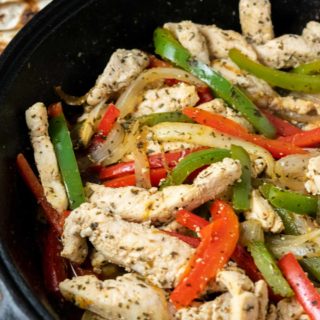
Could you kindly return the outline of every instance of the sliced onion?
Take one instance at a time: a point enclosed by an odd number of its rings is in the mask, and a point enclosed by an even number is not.
[[[83,121],[80,126],[79,131],[79,137],[82,144],[86,147],[97,128],[99,122],[107,107],[105,103],[105,101],[102,101],[92,109],[89,112],[85,111],[83,115],[77,120],[79,121]]]
[[[314,115],[300,114],[293,112],[288,111],[284,112],[283,112],[279,110],[278,113],[285,119],[289,121],[295,121],[303,123],[315,123],[320,121],[320,116],[318,115]]]
[[[79,106],[83,105],[86,101],[88,93],[80,97],[71,95],[68,94],[63,91],[61,86],[55,86],[54,89],[57,95],[67,104],[73,106]]]
[[[240,225],[240,241],[243,246],[246,246],[253,241],[260,241],[264,242],[264,233],[261,225],[258,221],[254,220],[249,220],[242,222]]]
[[[142,133],[134,145],[133,152],[135,167],[135,174],[136,186],[141,187],[147,189],[151,188],[150,171],[150,167],[145,147],[145,135],[143,134]]]
[[[113,158],[117,152],[118,153],[120,152],[118,151],[123,149],[123,144],[125,136],[125,132],[122,126],[118,123],[116,123],[108,135],[106,139],[103,143],[98,145],[91,151],[90,156],[92,160],[96,163],[101,163],[107,159]]]
[[[193,84],[197,86],[204,86],[205,84],[198,79],[192,75],[180,69],[174,68],[152,68],[145,71],[140,74],[138,78],[133,81],[120,96],[116,103],[117,108],[120,110],[120,117],[124,117],[129,114],[133,112],[135,107],[139,102],[142,97],[142,93],[145,88],[151,83],[157,80],[166,79],[174,79],[182,81]]]
[[[149,129],[153,132],[155,139],[161,142],[169,141],[179,141],[196,144],[202,146],[230,149],[231,145],[237,145],[243,147],[249,154],[252,160],[260,157],[264,159],[267,166],[266,172],[270,177],[274,177],[274,160],[271,154],[266,150],[256,145],[246,141],[235,138],[226,134],[223,134],[209,127],[198,124],[166,122],[155,125]]]
[[[294,97],[310,101],[320,104],[320,94],[311,94],[300,92],[291,92],[290,95]]]
[[[320,229],[317,229],[305,234],[297,236],[287,235],[279,235],[269,237],[267,242],[269,247],[272,252],[276,257],[280,257],[290,251],[298,258],[307,257],[319,256],[320,252],[320,247],[317,242],[320,236]]]

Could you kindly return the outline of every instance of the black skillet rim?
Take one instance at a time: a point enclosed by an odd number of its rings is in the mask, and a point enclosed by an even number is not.
[[[54,0],[26,25],[9,44],[0,57],[0,82],[2,85],[9,86],[19,66],[23,64],[44,40],[55,30],[55,26],[57,27],[76,14],[85,7],[91,4],[95,0]],[[0,254],[2,265],[4,265],[4,272],[10,274],[11,278],[3,277],[3,282],[6,287],[14,290],[17,286],[23,296],[34,309],[34,319],[40,318],[47,319],[52,319],[52,316],[32,292],[21,275],[17,271],[10,257],[8,250],[2,241],[0,233]],[[23,312],[27,305],[15,305]],[[10,63],[14,60],[14,64]]]

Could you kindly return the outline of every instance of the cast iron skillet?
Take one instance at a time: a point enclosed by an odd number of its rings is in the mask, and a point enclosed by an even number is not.
[[[113,50],[117,48],[140,48],[152,51],[151,41],[153,29],[167,21],[177,21],[188,19],[200,23],[215,23],[221,27],[239,30],[237,0],[148,0],[144,1],[134,0],[56,0],[27,25],[2,55],[0,61],[0,248],[0,253],[3,264],[0,268],[0,289],[5,295],[5,299],[0,303],[7,304],[8,309],[1,306],[0,318],[10,318],[29,319],[66,317],[56,313],[47,298],[43,288],[41,276],[40,253],[35,239],[36,227],[36,206],[34,200],[17,175],[14,160],[17,153],[22,151],[32,159],[24,117],[24,110],[38,100],[48,103],[57,100],[52,88],[58,84],[62,84],[65,91],[80,95],[91,87],[96,77],[100,73]],[[273,0],[273,20],[277,34],[292,32],[299,33],[308,20],[320,18],[320,0]]]

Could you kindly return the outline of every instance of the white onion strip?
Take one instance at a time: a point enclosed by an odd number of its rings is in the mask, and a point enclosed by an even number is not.
[[[137,141],[135,142],[133,150],[132,150],[134,158],[134,169],[136,182],[136,186],[142,188],[149,189],[151,188],[150,171],[150,167],[148,157],[146,151],[146,130],[142,131],[137,137]]]
[[[116,153],[120,149],[122,144],[124,140],[125,134],[124,130],[120,124],[118,123],[117,122],[109,133],[106,139],[103,143],[98,145],[91,151],[90,155],[92,160],[96,163],[100,163],[106,160],[107,159],[114,158]]]
[[[166,79],[174,79],[192,84],[198,86],[205,86],[205,84],[197,78],[190,74],[182,70],[175,68],[152,68],[145,71],[140,74],[138,78],[133,81],[120,96],[116,103],[117,108],[120,110],[120,117],[122,118],[129,114],[133,112],[135,107],[139,102],[142,96],[142,93],[146,86],[153,82],[157,80]]]
[[[266,173],[272,178],[274,175],[274,160],[271,154],[266,150],[254,144],[219,132],[209,127],[198,124],[182,123],[176,123],[173,122],[169,123],[161,123],[156,125],[149,129],[153,132],[155,139],[161,142],[170,141],[168,142],[177,141],[181,141],[196,144],[202,146],[221,148],[229,148],[233,145],[237,145],[243,147],[253,159],[260,157],[264,159],[267,165]]]

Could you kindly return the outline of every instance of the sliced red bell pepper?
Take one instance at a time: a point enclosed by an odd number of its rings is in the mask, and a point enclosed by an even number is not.
[[[233,210],[227,203],[217,200],[212,212],[216,219],[200,231],[201,235],[201,242],[194,255],[191,259],[187,268],[179,283],[170,296],[171,300],[177,308],[188,306],[191,302],[201,294],[210,280],[214,279],[217,273],[229,260],[236,246],[239,236],[239,224],[238,219]]]
[[[57,210],[53,208],[47,200],[42,186],[40,182],[27,161],[23,154],[19,153],[16,159],[17,166],[20,174],[26,184],[42,208],[45,216],[50,225],[61,235],[63,229],[61,221],[61,216]]]
[[[188,236],[181,234],[177,232],[171,231],[162,231],[170,235],[178,238],[191,246],[191,247],[196,248],[198,247],[200,243],[200,239],[198,238]]]
[[[103,183],[106,187],[110,187],[115,188],[129,186],[135,186],[136,184],[136,179],[134,174],[129,174],[131,175],[128,175],[117,177],[111,180],[106,181]],[[155,169],[151,169],[150,172],[151,185],[155,187],[159,186],[160,182],[160,180],[166,178],[167,174],[167,170],[163,168],[159,168]]]
[[[268,111],[264,109],[260,111],[268,118],[268,119],[273,125],[276,129],[277,133],[278,136],[282,136],[284,137],[292,135],[303,132],[301,129],[293,125],[289,122],[285,120],[280,118]]]
[[[196,122],[200,124],[209,126],[219,131],[239,138],[255,144],[260,146],[264,148],[270,152],[275,158],[280,158],[287,155],[294,154],[302,154],[307,152],[291,143],[286,143],[285,141],[273,140],[264,137],[259,135],[255,134],[248,133],[246,129],[237,123],[232,120],[218,114],[213,114],[207,111],[196,108],[190,107],[182,109],[182,113],[189,117]]]
[[[148,157],[150,166],[150,169],[162,168],[166,166],[171,167],[176,166],[179,160],[183,158],[190,153],[201,150],[198,148],[196,149],[187,149],[182,151],[174,152],[169,152],[162,154],[158,154],[152,155]],[[99,175],[100,180],[103,180],[117,177],[132,173],[135,171],[134,166],[134,161],[129,161],[131,162],[126,162],[120,163],[106,167],[101,168]]]
[[[197,105],[199,105],[210,101],[214,99],[214,97],[210,88],[206,86],[201,86],[203,87],[197,87],[197,93],[199,97],[199,102],[198,100]]]
[[[171,63],[165,61],[160,59],[153,55],[149,55],[149,64],[148,68],[157,68],[161,67],[162,68],[166,68],[173,67]]]
[[[189,211],[182,209],[176,212],[176,221],[183,226],[195,232],[199,233],[201,229],[209,224],[210,223],[206,220]]]
[[[320,128],[316,128],[311,130],[306,131],[302,131],[289,136],[284,137],[280,137],[277,139],[282,142],[291,143],[299,147],[315,147],[319,145],[320,143]]]
[[[115,105],[111,103],[108,107],[100,122],[98,126],[98,134],[104,137],[106,137],[109,133],[120,114],[120,110],[116,108],[116,106]]]
[[[320,320],[320,295],[312,283],[307,277],[305,273],[292,253],[288,253],[279,260],[279,266],[282,272],[286,278],[293,290],[297,299],[311,319],[316,320]]]
[[[58,238],[58,234],[53,228],[49,228],[49,229],[45,236],[44,243],[42,262],[44,278],[45,286],[48,292],[57,298],[62,298],[59,288],[59,283],[66,279],[68,277],[67,272],[67,267],[65,261],[65,259],[61,257],[62,246]]]

